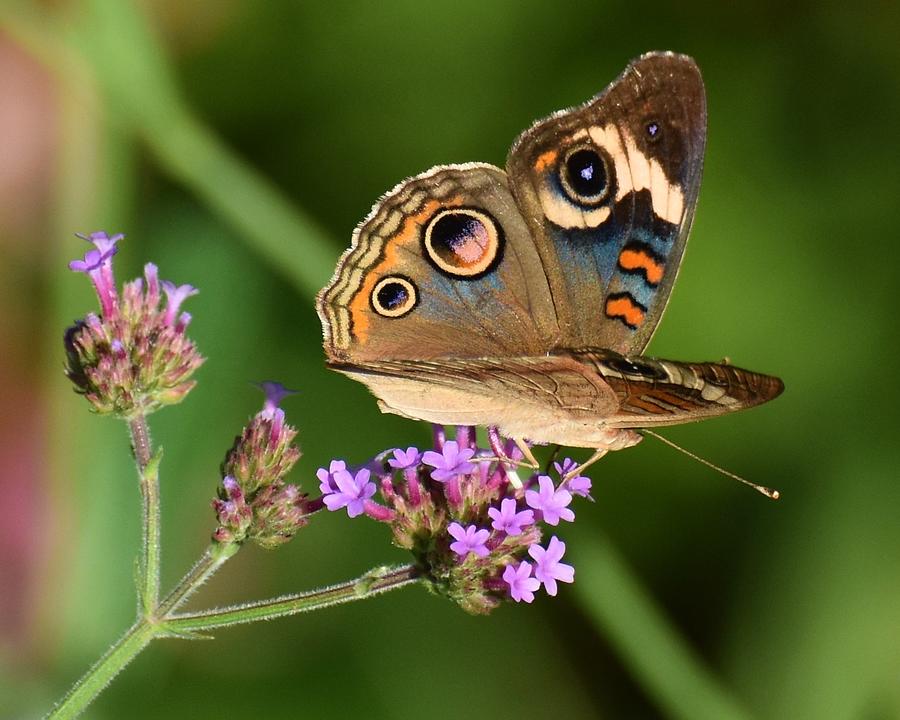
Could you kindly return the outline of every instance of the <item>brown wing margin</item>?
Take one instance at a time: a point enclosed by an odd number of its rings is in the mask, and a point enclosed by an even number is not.
[[[595,368],[616,394],[620,409],[604,422],[612,428],[635,428],[681,424],[738,411],[759,405],[775,398],[783,392],[784,384],[779,378],[725,364],[711,363],[686,363],[640,357],[625,357],[609,351],[583,351],[574,355],[578,360]]]

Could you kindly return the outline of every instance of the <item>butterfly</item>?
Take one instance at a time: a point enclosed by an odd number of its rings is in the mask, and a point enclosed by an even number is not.
[[[782,380],[722,363],[694,363],[654,359],[643,355],[668,301],[682,258],[698,198],[706,136],[706,96],[699,69],[690,57],[656,51],[637,58],[605,90],[582,106],[557,112],[523,132],[513,144],[504,170],[482,162],[439,166],[404,181],[383,196],[353,234],[351,247],[341,256],[330,283],[316,296],[328,366],[366,385],[377,398],[382,411],[439,424],[484,426],[517,442],[533,463],[526,441],[594,449],[593,461],[608,451],[632,446],[643,438],[638,430],[699,420],[759,405],[782,393]]]

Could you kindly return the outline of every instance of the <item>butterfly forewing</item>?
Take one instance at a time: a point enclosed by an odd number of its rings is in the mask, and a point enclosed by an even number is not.
[[[706,133],[705,93],[699,71],[690,57],[654,52],[635,61],[606,90],[582,107],[555,114],[523,133],[511,149],[507,164],[511,186],[535,237],[557,306],[561,331],[560,348],[604,347],[623,353],[640,353],[648,343],[663,312],[676,277],[691,224],[699,190]]]
[[[778,378],[719,363],[687,363],[641,357],[626,357],[607,350],[577,352],[570,355],[595,370],[616,394],[618,409],[603,421],[608,427],[635,428],[680,424],[737,411],[764,403],[780,395],[784,386]]]

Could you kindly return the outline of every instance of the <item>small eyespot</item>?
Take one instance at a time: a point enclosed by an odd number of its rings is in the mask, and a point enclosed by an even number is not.
[[[661,133],[662,128],[658,122],[654,120],[647,123],[645,127],[647,138],[652,142],[659,140]]]
[[[637,376],[652,379],[665,379],[667,376],[663,370],[648,364],[631,360],[624,357],[605,360],[603,364],[608,368],[623,375]]]
[[[503,239],[501,230],[496,221],[483,211],[467,208],[442,209],[432,217],[425,229],[423,240],[426,256],[438,269],[454,277],[474,278],[488,272],[501,257]]]
[[[570,199],[581,205],[593,206],[598,205],[606,199],[609,191],[609,180],[608,163],[604,154],[592,145],[575,147],[567,152],[560,166],[559,177],[563,189]]]
[[[408,279],[402,276],[387,276],[378,281],[372,291],[370,298],[372,306],[376,313],[385,317],[396,318],[404,316],[414,308],[418,301],[417,287]]]

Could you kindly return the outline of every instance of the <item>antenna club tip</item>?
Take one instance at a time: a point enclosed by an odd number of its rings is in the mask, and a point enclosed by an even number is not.
[[[769,496],[771,499],[775,500],[779,500],[781,496],[781,493],[777,490],[771,490]]]

